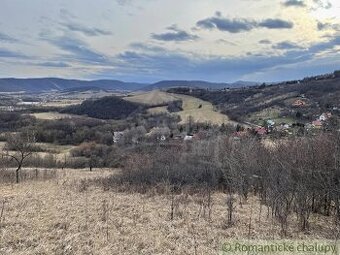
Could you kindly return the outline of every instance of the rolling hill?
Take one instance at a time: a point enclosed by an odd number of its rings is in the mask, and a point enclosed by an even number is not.
[[[27,79],[3,78],[0,81],[0,92],[16,92],[37,93],[55,91],[82,91],[90,89],[95,90],[126,91],[150,91],[156,89],[162,90],[177,87],[203,88],[216,89],[231,87],[240,87],[256,85],[257,83],[240,81],[233,83],[215,83],[203,81],[194,81],[176,80],[162,81],[152,84],[137,83],[131,82],[125,82],[117,80],[94,80],[90,81],[86,80],[66,79],[54,78],[35,78]]]
[[[176,80],[168,80],[166,81],[161,81],[147,86],[141,89],[144,91],[151,91],[157,89],[163,90],[176,87],[196,88],[207,89],[207,88],[212,89],[232,88],[257,85],[257,82],[239,81],[232,83],[217,83],[202,81],[198,81]]]
[[[152,91],[140,93],[136,93],[132,95],[130,95],[124,98],[125,100],[136,103],[152,106],[169,103],[170,102],[178,100],[176,97],[168,93],[158,90],[152,90]]]
[[[305,78],[301,80],[290,81],[274,84],[264,84],[257,86],[242,88],[215,90],[180,88],[169,89],[168,92],[196,97],[203,100],[211,103],[221,112],[229,116],[232,120],[260,124],[267,119],[275,120],[277,122],[290,122],[309,123],[325,112],[329,112],[335,115],[340,115],[340,73],[337,71],[334,73]]]
[[[8,78],[0,79],[0,92],[22,92],[20,91],[35,93],[41,92],[58,91],[77,89],[82,90],[82,88],[94,88],[106,90],[126,91],[130,91],[137,90],[147,85],[146,84],[138,83],[132,83],[124,82],[116,80],[96,80],[92,81],[80,80],[73,80],[54,78],[44,78],[22,79]]]
[[[170,114],[175,115],[179,115],[181,118],[180,124],[184,124],[188,122],[190,116],[193,121],[203,123],[207,122],[215,124],[230,124],[235,125],[238,123],[229,120],[228,116],[219,112],[215,110],[213,106],[210,102],[202,100],[201,99],[186,95],[169,93],[162,91],[156,90],[152,90],[154,91],[145,92],[126,97],[123,100],[149,106],[148,112],[152,114],[165,113],[169,113],[167,106],[158,106],[160,105],[169,103],[175,101],[182,101],[182,110]]]

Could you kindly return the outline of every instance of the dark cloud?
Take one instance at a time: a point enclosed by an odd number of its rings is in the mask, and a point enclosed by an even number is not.
[[[282,5],[288,7],[294,6],[295,7],[304,7],[306,6],[303,0],[288,0],[283,2],[282,1]]]
[[[267,39],[262,39],[264,40],[260,40],[259,43],[262,44],[271,44],[271,41]]]
[[[287,21],[280,19],[268,19],[258,22],[258,21],[243,19],[233,19],[223,18],[221,13],[217,12],[213,18],[212,17],[198,21],[196,24],[197,27],[205,29],[217,29],[221,31],[226,31],[232,33],[238,33],[252,30],[252,29],[260,27],[271,29],[285,29],[289,28],[289,29],[293,27],[293,22]]]
[[[294,24],[292,22],[283,20],[281,19],[267,19],[259,23],[258,24],[259,27],[264,27],[270,29],[288,29],[293,28]]]
[[[205,19],[198,21],[196,25],[201,28],[208,29],[215,29],[215,28],[221,31],[226,31],[232,33],[237,33],[251,30],[256,26],[256,22],[247,20],[245,19],[232,19],[222,18],[220,14],[218,16]]]
[[[108,63],[107,57],[93,50],[84,42],[78,39],[72,35],[66,35],[59,37],[52,37],[50,36],[42,38],[43,40],[47,41],[53,45],[64,51],[68,53],[67,55],[60,56],[67,59],[88,63],[97,64],[103,64]]]
[[[319,21],[318,20],[317,27],[319,31],[326,30],[331,30],[340,31],[340,24],[333,24],[329,23],[325,22],[327,23],[323,23]]]
[[[72,66],[64,62],[57,61],[55,62],[43,62],[36,64],[36,65],[44,67],[62,68],[70,67]]]
[[[0,42],[7,42],[11,43],[19,41],[18,40],[6,34],[0,32]]]
[[[0,58],[20,58],[24,59],[28,57],[26,56],[21,53],[17,52],[2,48],[0,48]]]
[[[199,37],[195,35],[191,34],[190,34],[187,32],[178,28],[176,27],[178,26],[173,25],[173,26],[166,28],[170,31],[168,32],[167,32],[159,34],[152,34],[151,37],[156,40],[165,41],[174,41],[178,42],[185,41],[190,41],[197,40]]]
[[[83,34],[87,36],[93,36],[110,35],[113,33],[112,32],[99,28],[87,26],[82,24],[83,23],[79,22],[79,18],[71,12],[68,10],[63,8],[59,10],[60,14],[60,17],[62,21],[58,23],[63,27],[64,32],[65,31],[78,32]],[[47,20],[49,20],[49,18],[44,16],[40,18],[42,21]]]
[[[278,43],[272,46],[273,49],[285,50],[302,49],[304,48],[295,43],[287,41],[283,41],[283,42]]]
[[[322,9],[330,9],[332,6],[331,2],[330,2],[327,0],[313,0],[314,4],[315,2],[316,7],[312,9],[324,8]]]
[[[109,35],[113,34],[109,31],[107,31],[97,28],[93,28],[85,26],[80,24],[74,23],[61,23],[61,25],[70,31],[83,33],[84,35],[91,36]]]
[[[225,81],[238,79],[244,75],[260,72],[276,67],[279,68],[284,65],[301,64],[307,61],[315,61],[316,55],[327,50],[331,50],[340,43],[340,35],[324,42],[317,43],[307,48],[303,48],[291,42],[286,42],[278,43],[276,47],[289,50],[283,51],[281,55],[264,54],[257,54],[250,52],[247,56],[233,57],[222,57],[216,56],[207,58],[203,58],[198,56],[194,57],[180,53],[164,49],[160,49],[156,52],[149,50],[139,51],[141,50],[129,50],[117,56],[120,64],[117,68],[120,73],[133,73],[133,77],[137,78],[143,77],[144,81],[148,79],[177,79],[200,79]]]
[[[165,49],[162,47],[156,46],[149,43],[145,44],[147,43],[134,42],[135,43],[131,43],[129,46],[134,49],[145,51],[160,52],[164,52]]]
[[[321,30],[319,31],[324,30],[330,27],[328,26],[331,24],[327,23],[318,22],[317,25],[318,30]]]
[[[334,48],[335,46],[339,46],[340,44],[340,35],[338,35],[334,37],[330,37],[328,41],[318,43],[311,46],[308,50],[311,52],[315,53],[320,52]]]

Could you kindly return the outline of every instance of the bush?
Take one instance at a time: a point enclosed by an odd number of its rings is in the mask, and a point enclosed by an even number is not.
[[[170,112],[178,112],[183,110],[182,105],[183,105],[183,101],[181,100],[175,100],[177,101],[170,102],[167,107],[167,110]]]

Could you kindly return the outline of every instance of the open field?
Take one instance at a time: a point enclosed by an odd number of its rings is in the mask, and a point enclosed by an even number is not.
[[[3,207],[3,212],[0,222],[0,254],[125,254],[179,254],[217,254],[224,242],[230,239],[267,239],[280,238],[278,225],[268,215],[266,206],[260,208],[258,200],[252,197],[242,204],[236,203],[235,218],[235,225],[226,228],[226,195],[221,193],[213,193],[213,205],[210,219],[207,212],[204,216],[198,195],[175,195],[176,205],[174,213],[174,219],[170,220],[170,196],[154,194],[122,193],[112,190],[104,191],[102,187],[87,185],[86,180],[107,176],[118,170],[96,170],[92,172],[84,170],[65,169],[57,171],[57,178],[46,181],[28,181],[18,184],[0,184],[0,212]],[[327,217],[311,215],[311,230],[307,233],[296,232],[295,228],[290,228],[288,238],[305,239],[334,238],[334,227]],[[290,220],[290,226],[294,226],[296,220],[294,216]]]
[[[44,152],[36,152],[35,155],[42,157],[47,157],[45,156],[53,155],[55,159],[60,161],[64,161],[65,157],[69,157],[72,149],[76,148],[76,146],[68,145],[60,145],[45,143],[37,143],[36,145],[40,147],[43,151]]]
[[[42,158],[52,155],[55,159],[61,162],[65,161],[65,157],[69,157],[72,149],[76,148],[76,146],[68,145],[60,145],[45,143],[36,143],[35,145],[42,151],[34,152],[33,156],[38,156]],[[5,147],[6,143],[4,142],[0,142],[0,151],[2,151]],[[9,153],[16,153],[13,151],[9,151]]]
[[[150,105],[157,105],[177,100],[183,100],[183,111],[174,113],[181,116],[181,124],[187,123],[189,116],[191,116],[195,122],[210,122],[214,124],[230,123],[235,124],[237,123],[230,121],[227,116],[216,111],[214,109],[213,105],[210,103],[194,97],[184,95],[168,93],[161,91],[155,90],[150,92],[123,98],[125,99],[134,102]],[[156,107],[149,109],[149,113],[154,113],[167,112],[166,107]]]
[[[47,102],[42,104],[43,106],[50,107],[65,107],[73,105],[81,104],[84,101],[80,99],[68,99],[66,100],[57,100],[49,101]]]
[[[178,98],[169,93],[160,91],[158,90],[153,90],[153,91],[145,93],[137,94],[123,98],[126,100],[137,103],[144,104],[152,106],[153,105],[158,105],[164,103],[168,103],[177,100]]]
[[[210,103],[194,97],[183,95],[177,95],[175,96],[183,101],[183,111],[176,113],[176,114],[180,115],[181,119],[181,123],[186,123],[189,117],[191,116],[195,122],[210,122],[214,124],[220,124],[224,123],[235,124],[237,123],[229,120],[228,116],[215,111],[213,105]]]
[[[29,115],[33,116],[38,119],[43,120],[55,120],[68,118],[72,118],[72,115],[68,114],[64,114],[56,112],[43,112],[39,113],[34,113]]]

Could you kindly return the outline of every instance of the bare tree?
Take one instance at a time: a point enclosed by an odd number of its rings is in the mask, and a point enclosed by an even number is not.
[[[17,134],[13,134],[7,135],[6,139],[7,143],[6,142],[5,152],[4,156],[7,157],[16,162],[16,183],[19,183],[19,174],[26,159],[32,155],[34,147],[35,141],[35,136],[34,132],[22,132],[24,133]]]

